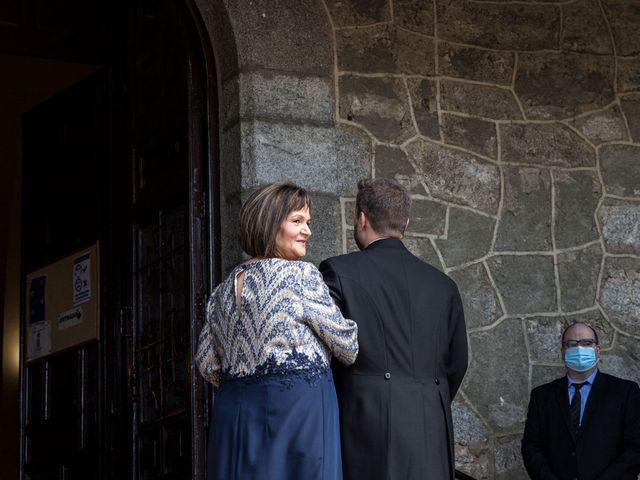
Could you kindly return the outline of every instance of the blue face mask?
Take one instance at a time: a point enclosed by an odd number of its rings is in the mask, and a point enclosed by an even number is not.
[[[582,372],[587,371],[596,365],[598,361],[596,354],[595,348],[591,347],[584,347],[579,346],[575,347],[569,348],[565,351],[564,359],[567,367],[577,372]]]

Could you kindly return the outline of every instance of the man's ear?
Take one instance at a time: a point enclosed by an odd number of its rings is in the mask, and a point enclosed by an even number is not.
[[[368,228],[369,228],[369,223],[368,219],[366,215],[362,210],[358,215],[358,221],[360,225],[361,229]]]

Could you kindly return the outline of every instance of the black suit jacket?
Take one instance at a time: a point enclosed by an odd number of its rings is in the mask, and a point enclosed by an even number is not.
[[[345,316],[356,321],[358,325],[359,354],[353,366],[334,365],[334,376],[339,399],[344,480],[400,479],[405,480],[445,480],[453,477],[453,434],[450,404],[460,385],[467,367],[467,339],[461,300],[455,283],[443,273],[423,262],[409,252],[399,239],[390,238],[376,241],[363,251],[328,259],[319,267],[334,298]]]
[[[532,390],[522,444],[522,452],[525,465],[532,480],[563,480],[567,479],[594,480],[635,480],[640,472],[640,389],[636,383],[599,372],[595,378],[584,410],[582,424],[576,438],[572,436],[569,426],[569,403],[566,376]]]

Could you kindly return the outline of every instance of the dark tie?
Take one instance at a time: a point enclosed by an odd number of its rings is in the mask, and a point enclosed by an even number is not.
[[[570,414],[570,423],[573,434],[576,436],[578,432],[580,424],[581,395],[580,389],[589,382],[584,382],[582,383],[574,383],[573,386],[575,390],[570,406],[569,412]]]

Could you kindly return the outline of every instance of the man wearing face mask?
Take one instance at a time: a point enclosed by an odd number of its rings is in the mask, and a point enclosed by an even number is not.
[[[640,389],[636,383],[609,375],[599,370],[600,348],[596,331],[586,324],[578,322],[567,327],[563,333],[561,353],[567,370],[566,376],[536,388],[532,390],[522,444],[522,452],[525,466],[532,480],[636,480],[640,471]]]

